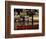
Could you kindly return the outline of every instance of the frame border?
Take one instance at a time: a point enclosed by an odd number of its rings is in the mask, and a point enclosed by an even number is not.
[[[5,38],[12,38],[25,37],[31,37],[40,36],[44,36],[45,34],[45,4],[44,3],[40,3],[30,2],[25,2],[13,1],[5,1]],[[11,15],[10,8],[11,5],[18,5],[31,6],[41,6],[42,8],[42,33],[35,33],[23,34],[10,34],[10,32],[11,26],[10,28],[11,24],[10,26],[11,19]]]

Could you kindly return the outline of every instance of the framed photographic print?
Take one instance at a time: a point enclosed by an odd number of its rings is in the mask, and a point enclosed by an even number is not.
[[[6,24],[5,27],[5,38],[15,38],[18,37],[16,38],[21,37],[29,37],[40,36],[44,36],[45,34],[45,8],[44,3],[40,3],[30,2],[24,2],[10,1],[5,1],[5,13],[6,11],[5,16],[6,21],[5,24]]]

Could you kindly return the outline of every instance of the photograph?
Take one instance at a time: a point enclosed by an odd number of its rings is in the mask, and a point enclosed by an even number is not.
[[[39,9],[14,9],[14,29],[16,30],[20,30],[33,29],[39,29]]]

